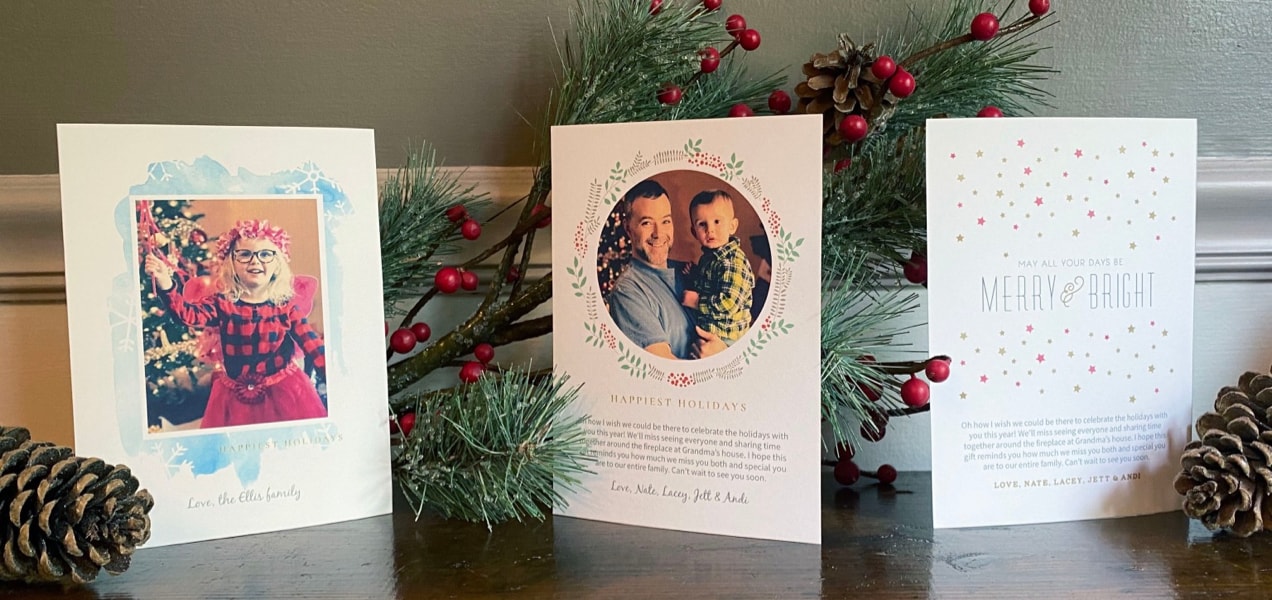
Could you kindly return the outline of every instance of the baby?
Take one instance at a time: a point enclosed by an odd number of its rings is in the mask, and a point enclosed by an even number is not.
[[[723,190],[708,190],[698,194],[692,199],[689,207],[690,221],[694,236],[702,246],[703,255],[689,277],[684,298],[684,305],[692,310],[697,326],[716,335],[728,345],[741,338],[751,324],[752,292],[755,282],[747,257],[741,248],[739,239],[734,236],[738,227],[731,196]]]

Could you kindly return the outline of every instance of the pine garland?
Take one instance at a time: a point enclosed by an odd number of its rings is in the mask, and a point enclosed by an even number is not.
[[[578,388],[566,388],[566,378],[545,379],[536,383],[528,372],[510,371],[496,377],[482,377],[476,383],[440,393],[421,395],[415,399],[416,425],[395,450],[394,475],[417,515],[426,507],[445,517],[492,523],[528,516],[542,520],[545,509],[562,503],[561,491],[575,488],[577,475],[586,472],[591,459],[587,456],[582,424],[586,417],[565,417],[565,412],[576,396]]]

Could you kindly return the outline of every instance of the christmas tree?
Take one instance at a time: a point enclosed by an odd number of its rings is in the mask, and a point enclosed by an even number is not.
[[[139,286],[143,313],[142,336],[144,347],[148,425],[152,429],[193,421],[203,415],[209,391],[210,366],[199,360],[199,335],[169,312],[155,281],[139,267]],[[189,200],[159,200],[137,202],[139,266],[148,254],[154,254],[174,266],[174,270],[182,273],[182,279],[211,289],[211,282],[205,262],[211,256],[206,245],[209,236],[197,225],[203,214],[194,213]]]
[[[928,384],[949,377],[948,356],[882,363],[873,355],[894,351],[899,319],[916,308],[917,298],[898,285],[901,276],[920,285],[926,281],[923,125],[927,118],[1020,115],[1046,100],[1035,84],[1051,71],[1031,63],[1038,50],[1027,37],[1050,20],[1049,0],[995,6],[980,0],[957,0],[938,23],[915,17],[905,31],[864,44],[842,36],[804,64],[792,98],[777,75],[755,76],[747,71],[743,54],[760,49],[763,36],[741,15],[723,15],[721,0],[665,1],[599,0],[579,3],[571,32],[560,47],[561,65],[537,146],[547,155],[549,128],[555,125],[730,117],[797,112],[824,115],[822,417],[830,424],[839,457],[835,476],[848,485],[864,473],[850,460],[856,444],[884,436],[889,418],[927,410]],[[537,230],[550,226],[551,164],[543,158],[511,232],[460,264],[445,261],[460,242],[480,239],[485,201],[439,170],[434,152],[426,147],[411,156],[406,167],[383,187],[381,198],[386,311],[402,320],[389,339],[389,386],[397,430],[395,476],[419,510],[427,506],[444,514],[488,521],[542,514],[535,504],[555,502],[552,481],[568,483],[587,463],[579,425],[554,418],[573,391],[548,371],[531,372],[528,365],[500,372],[489,367],[496,347],[550,333],[551,316],[526,316],[550,299],[552,273],[528,280],[526,276]],[[484,291],[479,307],[452,330],[436,332],[418,317],[431,299],[463,289]],[[602,235],[601,286],[620,268],[626,249],[619,231]],[[483,283],[471,268],[496,259],[496,275]],[[885,464],[867,474],[889,483],[897,472]],[[473,481],[499,483],[470,495]]]

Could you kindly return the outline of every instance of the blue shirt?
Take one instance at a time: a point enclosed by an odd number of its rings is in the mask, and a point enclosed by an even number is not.
[[[697,340],[692,319],[680,302],[681,289],[676,280],[676,270],[668,268],[655,267],[633,257],[627,270],[619,277],[609,298],[610,313],[617,326],[633,343],[642,348],[659,343],[668,343],[673,355],[682,359],[688,359],[692,344]]]

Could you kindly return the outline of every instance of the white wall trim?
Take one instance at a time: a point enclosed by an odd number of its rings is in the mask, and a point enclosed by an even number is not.
[[[1272,281],[1272,158],[1237,159],[1205,158],[1198,161],[1198,207],[1196,265],[1198,281]],[[48,299],[48,287],[60,285],[62,257],[60,195],[58,175],[0,175],[0,299],[16,300],[26,290],[39,288],[43,298]],[[519,199],[528,192],[535,171],[530,167],[474,167],[445,167],[459,177],[460,182],[488,195],[496,205],[506,205]],[[30,277],[16,278],[15,273],[42,273],[39,286],[32,286]],[[382,169],[377,173],[381,182],[393,171]]]

